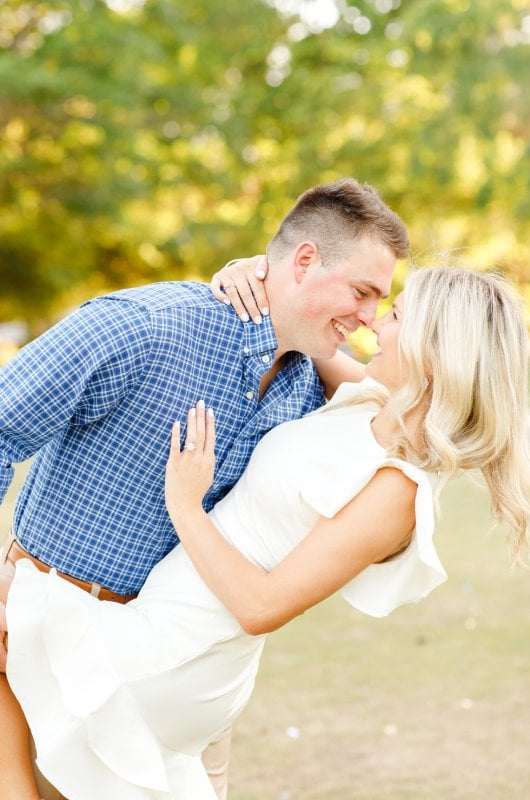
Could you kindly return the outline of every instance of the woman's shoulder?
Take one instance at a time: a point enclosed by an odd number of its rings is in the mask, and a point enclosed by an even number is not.
[[[347,403],[372,405],[379,406],[388,399],[388,392],[383,386],[371,378],[366,376],[362,381],[356,382],[345,382],[340,385],[327,403],[325,408],[330,408]]]

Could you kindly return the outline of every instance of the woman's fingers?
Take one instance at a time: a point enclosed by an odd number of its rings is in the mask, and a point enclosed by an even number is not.
[[[204,450],[205,436],[206,425],[205,416],[205,405],[203,400],[199,400],[197,404],[195,410],[196,434],[196,453],[202,454]]]
[[[184,449],[192,454],[197,448],[197,411],[195,406],[189,409],[187,417],[187,428],[186,437]]]
[[[206,409],[204,401],[200,399],[195,407],[191,408],[188,413],[186,438],[182,452],[187,452],[191,454],[208,454],[213,453],[215,444],[215,429],[213,411],[211,408]],[[177,422],[173,427],[173,437],[180,436],[180,430]]]
[[[227,287],[226,291],[228,296],[235,311],[243,322],[248,322],[250,318],[257,324],[261,323],[262,317],[251,288],[248,282],[247,276],[242,276],[234,279],[238,282],[232,287]]]
[[[258,325],[262,320],[262,315],[269,315],[268,302],[263,282],[268,268],[265,256],[256,256],[251,258],[237,259],[229,262],[219,271],[213,275],[210,284],[211,291],[218,300],[232,305],[235,311],[243,322],[247,322],[251,317]]]
[[[255,299],[256,304],[263,316],[269,315],[269,305],[265,287],[263,282],[268,272],[268,265],[266,255],[261,255],[258,258],[253,274],[248,277],[251,290]]]
[[[214,413],[212,408],[208,408],[206,414],[206,431],[204,451],[206,455],[213,457],[215,448],[215,422]]]
[[[210,281],[210,289],[215,298],[220,301],[228,305],[231,305],[230,299],[228,298],[223,289],[224,282],[224,278],[223,274],[226,268],[223,269],[213,274]]]
[[[171,434],[170,449],[170,458],[174,458],[180,455],[180,423],[177,421],[173,423]]]
[[[197,405],[188,410],[186,438],[181,451],[180,442],[180,424],[177,420],[172,427],[170,450],[170,457],[174,459],[184,455],[213,455],[215,447],[215,429],[214,414],[211,408],[206,409],[204,401],[200,400]]]

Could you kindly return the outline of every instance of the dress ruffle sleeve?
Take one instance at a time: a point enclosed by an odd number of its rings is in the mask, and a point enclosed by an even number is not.
[[[355,496],[370,480],[379,468],[394,467],[400,469],[418,485],[416,500],[416,523],[410,544],[404,552],[385,562],[371,565],[346,585],[340,592],[343,598],[355,608],[364,613],[376,617],[386,616],[403,604],[419,601],[447,579],[447,574],[440,561],[433,542],[433,536],[435,528],[432,491],[428,477],[420,470],[411,465],[396,459],[387,458],[368,466],[360,479],[358,472],[354,483],[345,476],[340,486],[336,484],[332,492],[325,493],[325,484],[319,483],[303,490],[304,499],[322,516],[331,518]]]
[[[307,466],[301,479],[301,494],[305,502],[321,516],[331,518],[365,487],[378,470],[384,467],[392,467],[402,470],[418,487],[415,506],[416,523],[410,544],[404,552],[385,562],[371,565],[347,584],[340,593],[347,602],[363,613],[376,617],[386,616],[401,605],[421,600],[435,588],[447,580],[447,574],[437,554],[433,540],[435,527],[433,493],[430,475],[406,461],[387,457],[384,449],[376,443],[369,429],[369,419],[377,412],[375,407],[367,415],[366,429],[371,440],[368,444],[359,442],[359,449],[345,462],[343,458],[337,465],[331,481],[329,463],[319,462],[318,457]],[[342,384],[332,400],[331,405],[345,402],[359,391],[360,385]],[[359,413],[367,412],[360,409]]]

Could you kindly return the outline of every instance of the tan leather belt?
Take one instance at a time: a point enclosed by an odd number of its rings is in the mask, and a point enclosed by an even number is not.
[[[82,580],[61,572],[56,572],[60,577],[66,580],[91,594],[101,600],[108,600],[124,604],[132,600],[137,596],[136,594],[126,595],[122,595],[98,584]],[[28,553],[19,543],[16,539],[12,539],[6,554],[6,560],[14,564],[19,560],[23,558],[28,559],[36,566],[39,571],[47,573],[51,571],[51,567]]]

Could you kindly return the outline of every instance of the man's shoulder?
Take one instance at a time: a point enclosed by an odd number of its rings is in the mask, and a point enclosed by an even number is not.
[[[207,284],[191,281],[163,281],[136,287],[119,290],[94,298],[82,306],[96,315],[103,305],[112,316],[119,309],[124,319],[141,318],[149,325],[157,325],[157,321],[164,325],[164,321],[191,320],[197,325],[204,324],[230,329],[237,328],[239,320],[232,308],[216,300]]]
[[[190,281],[166,281],[117,291],[96,299],[91,302],[106,304],[108,313],[114,318],[117,306],[120,310],[120,324],[127,324],[144,329],[149,336],[165,341],[170,337],[177,337],[182,344],[190,338],[204,337],[208,340],[222,341],[225,349],[232,347],[239,348],[242,337],[242,324],[232,307],[219,302],[213,296],[208,285],[203,283]],[[97,304],[93,310],[97,316]]]
[[[221,306],[214,298],[207,284],[191,281],[162,281],[136,287],[119,290],[106,295],[100,299],[126,302],[134,305],[141,306],[154,313],[170,309],[202,308],[211,309]]]

